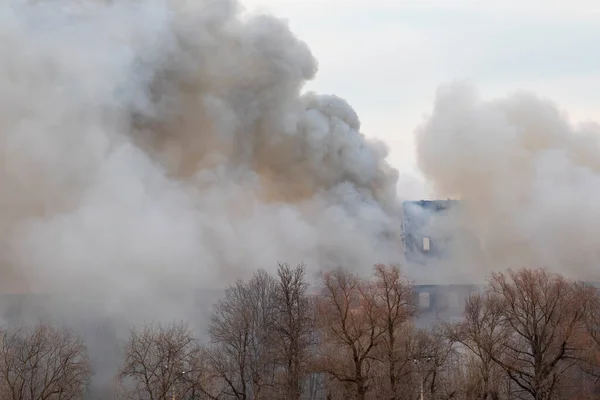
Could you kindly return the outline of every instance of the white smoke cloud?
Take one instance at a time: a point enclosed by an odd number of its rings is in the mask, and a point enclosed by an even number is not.
[[[75,1],[13,1],[0,4],[0,45],[4,52],[0,64],[0,187],[4,193],[0,211],[3,276],[12,278],[11,289],[27,291],[112,292],[116,303],[106,307],[117,313],[122,296],[141,297],[153,302],[153,312],[173,316],[190,311],[164,294],[176,287],[183,291],[220,287],[259,268],[274,268],[276,261],[306,262],[314,270],[340,264],[353,268],[368,268],[372,263],[401,260],[396,193],[397,173],[386,162],[387,150],[384,144],[368,140],[361,134],[358,116],[346,102],[334,96],[301,93],[303,84],[314,77],[318,66],[307,45],[297,39],[282,21],[264,15],[246,15],[234,0]]]
[[[452,196],[464,200],[468,205],[465,223],[478,237],[486,260],[480,264],[469,266],[483,272],[498,268],[530,266],[544,266],[579,279],[599,279],[596,272],[600,257],[598,244],[600,213],[595,201],[600,195],[600,127],[593,123],[574,125],[560,109],[552,102],[527,93],[517,93],[506,98],[489,101],[481,99],[474,88],[467,84],[459,83],[441,87],[438,91],[433,114],[417,132],[419,167],[440,196]]]
[[[318,65],[306,44],[295,38],[284,21],[263,15],[247,15],[234,0],[10,1],[0,4],[0,178],[0,292],[59,293],[59,297],[38,296],[1,301],[0,318],[32,322],[39,318],[65,321],[83,332],[95,363],[95,386],[110,386],[121,357],[116,344],[126,338],[131,325],[144,321],[184,319],[201,332],[210,306],[219,289],[238,278],[246,278],[258,268],[273,269],[278,261],[305,262],[312,272],[337,265],[367,271],[374,262],[395,262],[402,259],[399,205],[396,196],[397,172],[388,165],[386,145],[364,138],[356,112],[341,98],[302,92],[303,84],[314,77]],[[110,389],[97,395],[107,399]]]

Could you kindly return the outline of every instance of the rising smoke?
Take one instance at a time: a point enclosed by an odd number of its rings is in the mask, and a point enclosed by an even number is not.
[[[589,122],[575,127],[553,102],[525,93],[518,93],[503,99],[488,101],[482,100],[473,87],[463,83],[442,86],[438,91],[432,115],[417,132],[419,166],[440,196],[462,198],[466,204],[463,222],[477,237],[485,259],[468,265],[472,272],[488,272],[493,269],[514,268],[526,266],[542,266],[578,279],[598,280],[596,270],[600,261],[600,247],[598,243],[600,220],[600,208],[596,205],[600,194],[600,126]]]
[[[134,308],[138,318],[202,320],[196,304],[180,295],[221,287],[260,268],[272,269],[277,261],[306,262],[313,271],[339,265],[362,270],[376,262],[396,262],[402,259],[396,171],[388,165],[386,145],[364,138],[357,114],[339,97],[302,93],[303,84],[314,77],[318,66],[308,47],[294,36],[284,22],[268,16],[245,14],[234,0],[17,1],[0,3],[0,190],[0,279],[2,291],[74,293],[94,303],[92,292],[103,293],[90,316],[88,310],[70,314],[87,320],[131,321],[132,314],[123,304],[133,298],[148,308]],[[439,90],[433,114],[418,132],[419,165],[440,196],[463,198],[467,203],[465,222],[478,238],[486,260],[463,257],[460,265],[469,272],[527,265],[544,265],[580,276],[591,274],[600,258],[597,241],[600,212],[595,201],[600,188],[600,146],[595,125],[573,127],[552,103],[525,93],[500,100],[483,102],[468,85],[451,85]],[[96,356],[108,351],[97,345]]]
[[[95,385],[110,385],[120,358],[116,343],[126,338],[130,326],[136,322],[184,319],[202,330],[207,309],[215,298],[205,294],[249,275],[259,268],[274,269],[277,261],[304,262],[314,271],[339,265],[366,270],[374,263],[399,261],[402,255],[396,186],[397,172],[386,163],[387,146],[362,136],[357,114],[342,98],[302,93],[303,84],[314,77],[318,66],[307,45],[297,39],[283,21],[267,16],[245,14],[234,0],[17,1],[0,3],[0,191],[0,291],[60,294],[57,299],[42,296],[15,311],[26,323],[40,318],[63,320],[83,331],[95,364]],[[2,315],[14,314],[2,300]]]
[[[2,202],[0,206],[2,281],[8,290],[40,292],[111,292],[117,309],[123,295],[151,300],[153,311],[173,317],[188,312],[179,302],[172,304],[164,293],[220,287],[259,268],[272,269],[277,261],[306,262],[314,270],[339,265],[360,269],[375,262],[397,261],[401,255],[396,195],[397,172],[386,163],[386,145],[366,139],[360,132],[359,117],[340,97],[301,93],[303,84],[314,77],[318,66],[307,45],[297,39],[283,21],[264,15],[247,16],[235,1],[222,0],[74,1],[13,1],[0,4],[0,130]]]

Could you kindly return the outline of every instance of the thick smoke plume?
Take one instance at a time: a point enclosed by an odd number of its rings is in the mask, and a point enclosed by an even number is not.
[[[283,21],[267,16],[245,14],[235,1],[222,0],[74,1],[10,1],[0,4],[0,157],[2,202],[0,208],[1,279],[6,290],[40,292],[109,292],[117,296],[107,312],[119,310],[123,295],[150,300],[153,312],[173,318],[189,311],[181,303],[171,304],[167,294],[221,287],[260,268],[272,269],[277,261],[304,262],[316,269],[340,265],[355,268],[401,259],[396,198],[397,173],[386,163],[387,149],[383,144],[366,139],[360,132],[360,122],[354,110],[340,97],[301,93],[303,84],[314,77],[318,66],[307,45],[297,39]]]
[[[82,331],[94,360],[96,386],[110,386],[120,359],[117,344],[125,338],[131,325],[145,321],[185,320],[202,331],[207,309],[223,287],[258,270],[275,268],[277,261],[305,262],[312,271],[339,265],[362,270],[375,263],[400,261],[402,255],[396,186],[397,172],[386,163],[387,149],[383,144],[364,138],[356,112],[340,97],[301,93],[303,84],[314,77],[318,65],[306,44],[297,39],[283,21],[264,15],[247,15],[234,0],[13,1],[0,3],[0,228],[0,292],[36,293],[12,310],[13,301],[1,301],[4,323],[16,316],[29,323],[39,318],[65,321]]]
[[[518,93],[506,98],[490,101],[481,100],[474,88],[462,83],[441,87],[438,92],[432,116],[417,132],[419,166],[439,195],[460,198],[466,203],[463,223],[476,235],[484,258],[468,266],[472,272],[488,272],[492,269],[528,266],[544,266],[578,279],[598,280],[597,269],[600,262],[600,209],[597,204],[600,193],[600,126],[590,123],[574,126],[553,102],[525,93]]]

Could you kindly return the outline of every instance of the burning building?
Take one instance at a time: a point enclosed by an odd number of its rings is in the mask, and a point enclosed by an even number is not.
[[[462,311],[462,307],[466,298],[481,288],[480,283],[466,279],[459,272],[460,266],[469,267],[475,262],[479,253],[476,239],[462,224],[461,203],[457,200],[434,200],[404,201],[403,206],[403,220],[402,225],[404,253],[408,269],[415,280],[415,300],[421,311],[420,325],[428,325],[436,318],[460,318]]]
[[[447,224],[441,225],[439,220],[447,221],[458,204],[457,200],[422,200],[418,201],[406,201],[403,205],[404,216],[403,225],[403,241],[405,256],[408,262],[419,265],[424,265],[433,258],[443,258],[448,253],[455,230],[450,231],[438,228]]]

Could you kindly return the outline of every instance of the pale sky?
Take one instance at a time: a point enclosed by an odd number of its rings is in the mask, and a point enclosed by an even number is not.
[[[597,109],[600,102],[600,1],[588,0],[484,0],[478,1],[454,0],[422,1],[386,0],[241,0],[249,11],[265,11],[288,20],[293,31],[308,44],[319,61],[318,77],[306,87],[317,92],[335,94],[347,99],[359,114],[364,135],[378,138],[387,143],[391,151],[389,160],[401,173],[400,195],[415,197],[423,195],[419,184],[411,184],[413,177],[418,177],[414,147],[414,130],[431,110],[436,86],[458,79],[474,82],[485,97],[502,96],[523,88],[553,100],[576,121],[592,119],[600,121]]]

